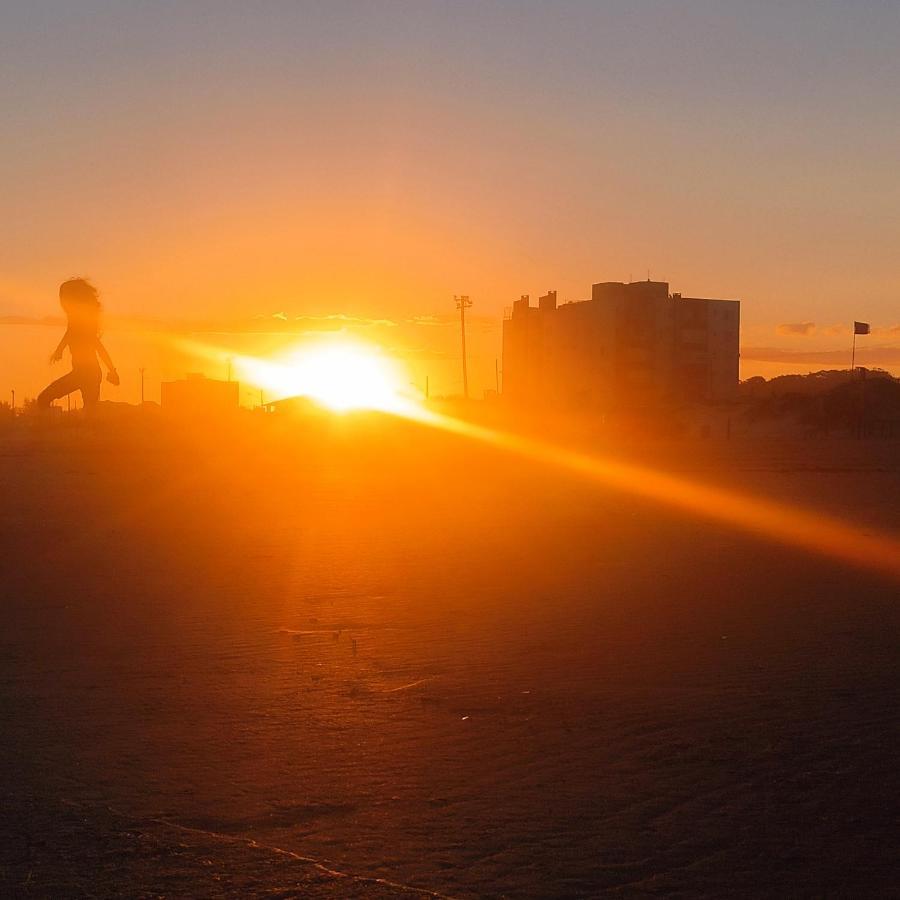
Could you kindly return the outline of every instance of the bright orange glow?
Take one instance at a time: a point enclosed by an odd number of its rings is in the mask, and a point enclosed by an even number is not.
[[[900,581],[900,537],[860,526],[823,513],[708,484],[643,465],[568,449],[548,442],[490,428],[443,414],[426,406],[403,389],[403,378],[389,360],[365,345],[337,344],[298,353],[277,363],[244,356],[235,360],[254,383],[285,396],[306,395],[336,411],[361,408],[378,410],[487,444],[542,464],[577,474],[588,480],[782,543],[886,574]]]
[[[251,356],[237,355],[193,341],[181,340],[177,342],[185,351],[213,360],[221,367],[228,360],[242,381],[264,390],[269,400],[297,397],[306,397],[335,412],[345,412],[353,410],[373,410],[407,416],[417,403],[404,367],[372,345],[343,339],[304,347],[267,359]]]
[[[691,480],[645,466],[570,450],[541,441],[498,431],[443,415],[421,407],[412,408],[406,413],[418,421],[514,452],[523,457],[570,471],[616,489],[675,507],[704,518],[720,521],[730,526],[879,572],[900,580],[900,540],[897,536],[859,527],[816,511],[788,505]]]
[[[340,342],[298,351],[276,361],[265,361],[249,357],[240,357],[237,361],[242,376],[280,397],[305,396],[334,411],[341,412],[357,409],[367,409],[398,413],[405,406],[403,375],[398,365],[367,345],[347,342]]]

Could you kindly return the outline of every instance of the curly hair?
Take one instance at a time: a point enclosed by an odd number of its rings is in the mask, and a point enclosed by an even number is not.
[[[102,309],[97,288],[86,279],[82,278],[71,278],[61,284],[59,290],[59,300],[71,325],[78,325],[90,328],[99,334],[100,326],[100,315]]]

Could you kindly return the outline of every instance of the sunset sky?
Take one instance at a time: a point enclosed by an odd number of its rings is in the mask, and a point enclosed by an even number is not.
[[[476,389],[492,385],[501,313],[521,294],[557,289],[561,300],[586,297],[592,281],[654,277],[687,295],[742,298],[744,363],[788,371],[792,361],[815,369],[845,365],[853,318],[873,323],[868,362],[900,371],[900,127],[894,109],[900,90],[900,6],[887,2],[695,2],[425,2],[103,2],[5,4],[0,14],[0,158],[4,221],[0,246],[0,318],[57,316],[56,286],[67,275],[88,274],[100,287],[110,316],[205,324],[210,331],[240,334],[248,321],[295,322],[297,331],[320,331],[324,316],[351,316],[397,354],[450,360],[456,347],[453,294],[472,295]],[[0,382],[13,382],[25,361],[24,327],[39,354],[20,390],[29,390],[46,375],[44,363],[57,338],[35,339],[32,325],[0,326]],[[133,335],[121,340],[120,368],[138,364]]]

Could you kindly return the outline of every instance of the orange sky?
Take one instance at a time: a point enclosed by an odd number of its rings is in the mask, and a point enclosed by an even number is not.
[[[405,352],[452,355],[458,339],[453,329],[431,327],[425,350],[413,317],[452,314],[454,293],[468,292],[485,324],[474,373],[476,390],[491,385],[502,310],[521,294],[557,289],[561,300],[586,297],[592,281],[655,277],[687,295],[742,298],[745,366],[821,368],[844,364],[853,318],[873,322],[869,364],[898,366],[900,314],[898,128],[888,114],[900,85],[900,11],[878,3],[795,2],[753,11],[744,3],[509,3],[268,4],[256,9],[230,3],[135,8],[90,0],[86,3],[27,5],[1,12],[4,223],[0,252],[0,317],[57,315],[56,285],[72,273],[93,277],[111,314],[159,320],[241,322],[251,317],[349,315],[397,322],[389,338]],[[0,385],[15,381],[10,348],[24,343],[15,326],[0,326]],[[149,353],[109,329],[109,340],[132,369]],[[35,369],[19,388],[26,391],[46,373]],[[55,342],[49,334],[40,364]]]

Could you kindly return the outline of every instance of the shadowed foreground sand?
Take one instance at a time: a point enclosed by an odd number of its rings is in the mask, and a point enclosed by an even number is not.
[[[897,583],[804,552],[784,548],[444,436],[425,436],[411,427],[348,419],[287,436],[273,426],[208,439],[147,430],[119,438],[103,426],[19,432],[0,442],[0,536],[4,550],[0,644],[1,885],[4,895],[386,896],[402,889],[329,875],[309,863],[247,844],[283,848],[336,871],[460,897],[493,896],[889,896],[896,888],[899,613]],[[900,531],[897,445],[827,444],[659,448],[656,455],[681,471],[858,520],[864,528]]]
[[[60,897],[65,896],[137,896],[225,898],[229,897],[392,898],[432,898],[434,893],[338,872],[294,853],[246,838],[215,834],[154,819],[133,819],[111,810],[77,804],[6,797],[0,833],[4,848],[4,868],[0,882],[6,896]]]

